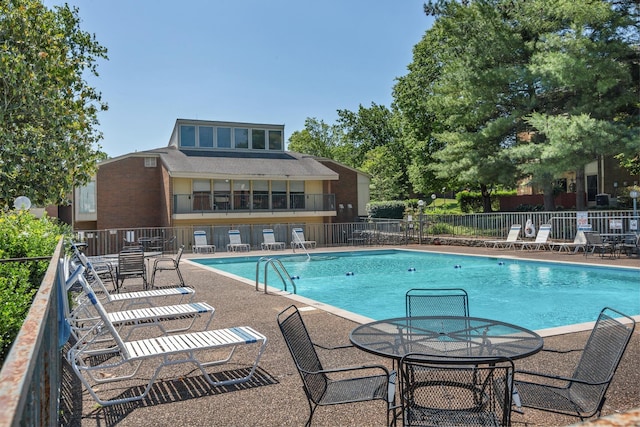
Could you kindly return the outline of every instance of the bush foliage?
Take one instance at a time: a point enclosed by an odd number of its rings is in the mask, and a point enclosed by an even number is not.
[[[0,364],[4,362],[5,357],[19,330],[25,318],[35,294],[49,265],[49,261],[30,261],[26,262],[0,262]],[[67,226],[62,225],[51,219],[47,218],[37,219],[27,211],[12,211],[10,212],[0,212],[0,259],[39,257],[52,255],[60,238],[67,230]]]
[[[406,205],[404,201],[382,201],[380,202],[372,202],[367,205],[367,210],[370,218],[378,218],[399,219],[403,219]]]

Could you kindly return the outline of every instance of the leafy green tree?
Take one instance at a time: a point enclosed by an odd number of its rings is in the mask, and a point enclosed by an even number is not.
[[[340,139],[340,132],[335,125],[331,126],[315,118],[307,118],[305,121],[305,126],[303,130],[293,132],[288,141],[288,150],[320,157],[335,159],[335,151]]]
[[[74,187],[85,184],[95,172],[97,160],[105,157],[97,143],[103,136],[96,130],[98,112],[108,107],[101,100],[101,95],[84,80],[85,71],[97,76],[97,59],[106,58],[106,49],[97,43],[94,36],[81,30],[79,24],[78,10],[67,5],[48,9],[39,0],[3,0],[0,6],[0,206],[10,206],[18,195],[28,196],[36,205],[63,204]]]
[[[389,200],[408,197],[413,191],[409,178],[407,166],[410,162],[410,153],[400,139],[400,129],[397,114],[383,105],[372,103],[371,107],[367,108],[360,105],[357,112],[346,110],[338,110],[338,125],[342,132],[341,146],[336,150],[336,160],[369,173],[373,176],[372,183],[372,195],[375,200]]]
[[[485,199],[485,212],[490,210],[490,190],[499,186],[512,187],[517,179],[529,174],[544,187],[546,209],[553,209],[552,182],[562,173],[593,160],[593,152],[603,155],[634,151],[629,136],[637,132],[638,102],[637,59],[637,6],[630,0],[611,2],[600,0],[577,2],[569,0],[479,0],[460,3],[452,0],[429,1],[424,10],[436,16],[436,21],[414,50],[414,59],[408,76],[399,80],[394,96],[413,139],[422,143],[427,154],[420,159],[426,162],[413,168],[433,171],[435,178],[455,180],[461,185],[480,188]],[[575,117],[592,139],[582,138],[582,150],[571,147],[572,138],[550,139],[550,120],[541,120],[533,113],[553,117]],[[568,168],[566,160],[571,156],[585,155]],[[586,122],[582,114],[587,114],[600,123]],[[543,124],[547,133],[535,126]]]

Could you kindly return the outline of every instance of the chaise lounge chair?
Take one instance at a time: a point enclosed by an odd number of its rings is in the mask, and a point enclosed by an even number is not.
[[[520,246],[521,250],[528,249],[533,249],[538,250],[545,249],[549,244],[549,239],[551,231],[551,224],[542,224],[539,229],[534,242],[526,241],[519,241],[513,242],[514,249],[516,246]]]
[[[135,305],[141,305],[154,306],[153,300],[157,300],[157,298],[178,297],[178,302],[190,302],[193,298],[195,294],[195,290],[189,287],[175,287],[114,294],[109,293],[101,279],[93,267],[84,254],[80,252],[75,253],[76,258],[86,269],[91,285],[97,288],[96,291],[102,295],[105,303],[121,303],[120,308],[129,307]]]
[[[140,400],[149,394],[155,381],[163,367],[186,363],[191,363],[198,367],[206,381],[213,387],[235,384],[250,380],[256,369],[267,343],[267,337],[247,326],[242,326],[176,335],[170,335],[154,338],[131,341],[124,340],[109,320],[107,313],[82,275],[79,280],[91,303],[95,308],[101,320],[73,345],[66,355],[74,371],[89,393],[101,405],[110,405]],[[238,346],[250,345],[259,344],[259,348],[252,366],[247,374],[241,377],[216,380],[205,368],[229,362]],[[142,363],[147,360],[156,361],[156,366],[145,387],[132,387],[118,397],[105,399],[97,395],[105,392],[104,387],[93,387],[96,385],[130,379],[136,376]],[[117,345],[107,349],[100,347],[94,350],[94,343],[109,335]],[[231,348],[228,355],[222,358],[212,357],[216,360],[201,360],[212,351]],[[133,393],[142,390],[138,395]],[[93,356],[104,356],[99,358]]]
[[[549,243],[550,249],[552,250],[557,248],[559,252],[565,251],[570,252],[570,249],[573,249],[573,252],[576,253],[581,249],[584,251],[587,243],[586,239],[585,232],[591,232],[591,225],[583,226],[578,228],[573,242],[553,242]]]
[[[518,239],[521,229],[522,228],[520,224],[515,224],[511,226],[511,227],[506,240],[490,240],[484,241],[485,247],[500,248],[513,248],[514,244]]]
[[[205,231],[197,230],[193,232],[194,238],[194,243],[192,249],[193,253],[215,253],[216,247],[215,245],[208,244],[207,235]]]
[[[230,243],[227,246],[227,251],[234,251],[232,252],[241,251],[250,251],[250,244],[242,243],[241,239],[240,230],[229,230],[228,234]]]
[[[303,229],[301,228],[292,228],[292,236],[291,247],[295,249],[296,248],[302,248],[307,249],[316,247],[316,241],[306,240]]]
[[[263,229],[263,242],[261,246],[263,250],[285,250],[286,246],[285,242],[279,242],[275,241],[275,235],[273,229]]]
[[[108,312],[107,316],[109,320],[120,332],[126,327],[129,331],[127,338],[139,327],[155,326],[164,334],[183,332],[192,328],[198,318],[208,316],[203,329],[208,329],[216,309],[204,302],[192,302],[183,304],[151,307],[138,309]],[[67,277],[59,278],[61,296],[66,296],[62,299],[65,318],[72,334],[77,339],[93,326],[100,318],[94,311],[84,292],[76,297],[74,309],[70,309],[67,296],[70,288],[78,282],[80,276],[85,272],[85,268],[80,265]],[[173,325],[173,329],[167,329],[164,323],[175,320],[181,322]],[[69,272],[69,268],[62,265],[59,271]],[[65,263],[64,259],[60,260],[61,264]]]

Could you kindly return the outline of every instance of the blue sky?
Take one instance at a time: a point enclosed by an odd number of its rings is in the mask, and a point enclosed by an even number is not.
[[[330,124],[336,123],[338,109],[357,110],[360,104],[368,108],[372,102],[390,107],[395,79],[407,73],[406,67],[412,60],[412,51],[433,21],[423,13],[424,0],[325,0],[313,2],[301,0],[205,0],[177,2],[142,0],[68,0],[69,5],[78,6],[82,30],[95,34],[99,43],[108,49],[109,60],[99,62],[99,77],[87,80],[101,92],[110,109],[99,116],[103,150],[113,157],[132,152],[166,146],[176,118],[285,124],[285,141],[294,131],[303,129],[306,117],[312,117]],[[44,0],[47,6],[64,4],[62,0]]]

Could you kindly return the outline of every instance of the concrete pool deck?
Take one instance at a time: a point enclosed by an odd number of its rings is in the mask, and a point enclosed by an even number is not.
[[[223,387],[210,387],[191,365],[180,365],[164,368],[149,397],[139,402],[100,408],[67,370],[63,376],[64,425],[83,426],[140,426],[157,425],[204,426],[304,426],[309,410],[299,377],[276,324],[276,314],[292,303],[305,308],[303,316],[314,341],[330,345],[347,344],[350,331],[361,321],[357,317],[285,295],[256,292],[254,286],[211,271],[188,261],[200,255],[188,255],[180,267],[186,283],[196,289],[196,301],[207,301],[217,309],[211,328],[248,325],[267,336],[269,342],[254,379],[245,384]],[[640,327],[636,329],[608,392],[602,415],[607,416],[640,408]],[[419,250],[522,258],[636,268],[640,268],[639,258],[601,259],[597,256],[569,255],[546,251],[499,250],[476,247],[411,245],[401,247]],[[317,409],[313,426],[381,426],[385,424],[385,412],[381,402],[323,407]],[[563,355],[539,353],[516,362],[517,369],[537,370],[568,375],[580,354],[575,352]],[[513,413],[513,425],[542,426],[571,425],[579,419],[526,409],[524,414]],[[581,327],[545,332],[545,346],[562,349],[582,348],[589,332],[575,332]],[[366,363],[381,363],[390,367],[390,361],[353,349],[327,361],[330,366],[352,365]],[[109,395],[117,396],[146,383],[148,371],[144,371],[131,381],[102,385],[101,390]],[[253,355],[240,353],[234,362],[223,367],[232,375],[250,366]],[[622,415],[623,424],[606,421],[610,425],[638,425],[640,421],[631,414]],[[158,277],[161,285],[169,283],[171,271]],[[140,285],[124,283],[127,290],[138,290]],[[260,251],[250,251],[250,255],[268,254]],[[234,256],[222,252],[214,257]],[[312,253],[324,252],[328,249],[315,249]],[[362,249],[342,247],[334,250]],[[640,298],[640,293],[629,297]]]

